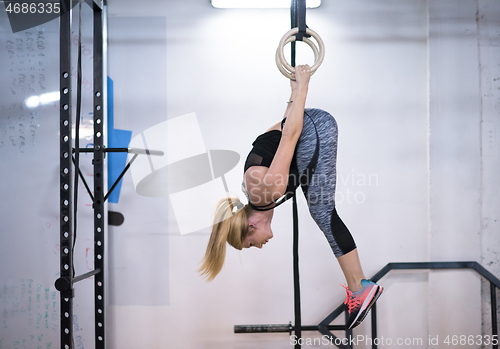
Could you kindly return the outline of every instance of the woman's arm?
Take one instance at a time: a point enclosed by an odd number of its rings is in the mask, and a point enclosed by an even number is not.
[[[288,103],[287,102],[287,107],[284,114],[283,119],[288,118],[292,109],[293,104],[294,100],[296,100],[297,93],[301,94],[298,90],[298,86],[297,81],[293,80],[290,80],[291,92]],[[276,129],[277,130],[282,130],[281,125],[282,121],[280,121],[269,128],[267,131]],[[306,90],[306,94],[307,96],[307,92]],[[298,102],[297,100],[296,105]],[[299,134],[300,136],[300,131]]]
[[[256,191],[261,193],[260,197],[264,196],[263,200],[267,204],[281,197],[285,192],[288,182],[288,178],[290,166],[294,153],[296,145],[302,131],[304,111],[310,77],[310,67],[306,65],[296,67],[296,74],[295,72],[296,81],[291,81],[292,94],[291,95],[291,103],[287,106],[287,110],[285,114],[287,120],[283,128],[281,140],[273,160],[269,168],[262,179],[262,183]]]
[[[287,120],[283,129],[283,138],[291,137],[292,142],[296,143],[301,133],[303,124],[303,114],[307,95],[310,76],[310,69],[308,65],[296,67],[296,81],[290,80],[292,91],[285,115]]]
[[[293,102],[297,93],[297,90],[298,84],[296,80],[290,80],[291,94],[288,101],[287,106],[284,117],[282,118],[286,118],[289,116],[291,109],[292,105],[293,107]]]

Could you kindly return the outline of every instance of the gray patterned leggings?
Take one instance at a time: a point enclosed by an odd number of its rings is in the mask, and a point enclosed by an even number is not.
[[[319,151],[315,169],[309,177],[308,185],[302,183],[302,189],[306,198],[311,216],[322,231],[327,239],[335,256],[339,257],[353,250],[356,246],[351,234],[336,212],[335,205],[336,173],[337,144],[338,134],[337,124],[332,115],[320,109],[305,109],[302,133],[297,143],[295,157],[298,173],[303,174],[310,164],[319,141]]]

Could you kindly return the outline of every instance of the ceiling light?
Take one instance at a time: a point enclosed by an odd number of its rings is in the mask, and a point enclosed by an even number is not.
[[[213,7],[218,8],[290,8],[291,2],[290,0],[211,0]],[[318,8],[321,4],[321,0],[309,0],[305,3],[307,8]]]

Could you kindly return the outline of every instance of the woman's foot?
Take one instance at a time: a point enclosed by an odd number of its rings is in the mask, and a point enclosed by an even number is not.
[[[361,290],[354,292],[350,291],[346,285],[345,287],[347,294],[345,303],[348,309],[348,316],[346,325],[346,329],[352,329],[360,324],[364,319],[373,305],[382,293],[384,288],[369,280],[363,279],[361,282],[362,286]]]

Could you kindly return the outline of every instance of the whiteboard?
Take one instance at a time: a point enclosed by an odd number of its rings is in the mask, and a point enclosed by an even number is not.
[[[0,176],[1,180],[0,239],[0,349],[27,348],[60,348],[59,326],[59,293],[54,286],[54,282],[59,276],[59,40],[59,18],[13,34],[5,11],[0,11]],[[84,21],[83,32],[83,77],[82,130],[80,146],[84,147],[92,144],[92,134],[88,132],[91,125],[92,113],[92,12],[85,4],[82,13]],[[93,269],[93,222],[90,198],[80,183],[78,212],[78,233],[75,251],[75,273],[79,275]],[[93,326],[93,279],[86,279],[75,285],[74,315],[75,348],[92,348],[94,340]],[[77,40],[72,40],[73,102],[76,97],[76,78]],[[81,155],[82,171],[92,187],[90,161],[91,155]],[[78,29],[78,6],[73,16],[73,27]],[[71,36],[77,38],[76,29]]]

